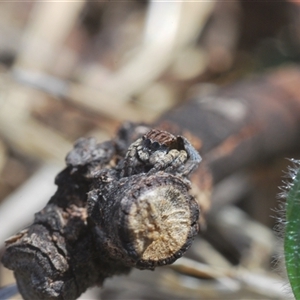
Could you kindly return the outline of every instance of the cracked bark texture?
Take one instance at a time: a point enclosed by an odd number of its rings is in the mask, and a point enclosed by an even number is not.
[[[199,228],[199,205],[191,194],[191,184],[188,178],[176,173],[168,173],[163,170],[148,176],[145,171],[128,177],[121,177],[124,156],[131,143],[150,129],[146,126],[126,123],[120,130],[116,138],[108,142],[98,143],[92,138],[80,138],[66,158],[67,167],[56,177],[55,182],[58,187],[57,191],[43,210],[36,214],[32,225],[6,241],[6,251],[2,260],[3,264],[14,271],[20,293],[26,299],[77,299],[89,286],[102,285],[105,278],[115,275],[128,273],[132,267],[143,269],[153,269],[157,266],[169,264],[181,257],[190,246]]]
[[[143,261],[136,258],[138,246],[130,241],[125,247],[134,249],[129,257],[122,257],[126,251],[115,252],[111,257],[112,252],[106,249],[110,245],[106,236],[99,228],[108,224],[100,224],[97,214],[98,198],[103,197],[99,191],[99,181],[93,182],[93,178],[102,178],[102,185],[106,179],[119,180],[118,175],[121,170],[110,171],[125,154],[129,145],[146,132],[147,127],[126,124],[119,131],[118,138],[101,145],[92,140],[80,140],[75,148],[67,158],[67,168],[56,179],[58,190],[44,210],[36,214],[34,223],[26,230],[11,238],[7,243],[7,249],[2,262],[8,267],[15,270],[19,288],[25,299],[75,299],[87,288],[93,285],[102,283],[105,278],[112,275],[129,272],[131,267],[147,267],[151,269],[162,262],[158,260],[145,265]],[[300,105],[299,90],[300,68],[285,68],[263,76],[224,87],[212,94],[199,97],[164,115],[157,123],[165,130],[176,132],[180,127],[180,132],[199,148],[204,159],[197,171],[190,177],[194,183],[191,192],[198,195],[197,201],[201,208],[200,225],[205,218],[205,212],[209,207],[212,178],[214,184],[237,170],[250,166],[254,163],[293,151],[299,151]],[[191,219],[195,218],[194,202],[190,201]],[[109,190],[109,180],[102,188]],[[99,239],[107,242],[99,247]],[[183,185],[187,181],[177,178]],[[121,239],[116,243],[124,247]],[[124,263],[115,256],[125,258]],[[186,129],[193,133],[197,138],[185,131]],[[51,274],[51,280],[48,280],[47,274]],[[101,173],[101,169],[106,169],[106,173]],[[168,179],[175,175],[170,174]]]

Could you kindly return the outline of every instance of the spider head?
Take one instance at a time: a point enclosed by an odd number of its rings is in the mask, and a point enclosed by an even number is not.
[[[152,152],[158,151],[167,152],[172,149],[176,149],[180,150],[182,149],[178,149],[184,147],[180,137],[176,137],[170,133],[168,132],[156,129],[153,129],[143,136],[143,149],[149,153],[154,153]]]
[[[168,152],[169,148],[166,144],[162,144],[157,141],[154,141],[148,138],[145,138],[143,141],[143,151],[148,152],[150,154],[151,154],[157,151],[166,152]]]

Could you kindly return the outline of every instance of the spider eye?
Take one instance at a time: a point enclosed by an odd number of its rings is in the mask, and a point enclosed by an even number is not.
[[[151,150],[155,151],[159,149],[160,148],[160,144],[157,142],[153,142],[151,146]]]
[[[178,150],[185,150],[184,142],[182,138],[183,137],[178,136],[176,141]]]
[[[149,139],[145,139],[144,142],[144,146],[147,148],[149,148],[151,144],[151,141]]]

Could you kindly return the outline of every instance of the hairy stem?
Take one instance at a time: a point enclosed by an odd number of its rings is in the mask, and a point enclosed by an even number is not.
[[[294,163],[296,163],[298,168],[291,171],[291,175],[293,180],[288,186],[289,190],[286,201],[286,222],[284,240],[284,248],[286,267],[288,276],[291,286],[293,292],[296,299],[300,299],[300,267],[299,263],[300,259],[300,197],[300,176],[299,161]]]

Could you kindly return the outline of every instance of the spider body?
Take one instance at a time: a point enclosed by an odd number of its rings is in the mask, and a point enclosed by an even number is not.
[[[185,176],[187,176],[197,167],[201,160],[201,157],[191,144],[182,136],[175,136],[168,132],[156,129],[152,129],[147,133],[130,145],[126,154],[124,163],[123,176],[128,176],[140,172],[141,169],[151,175],[158,171],[164,170],[164,171],[172,173],[179,173]]]

